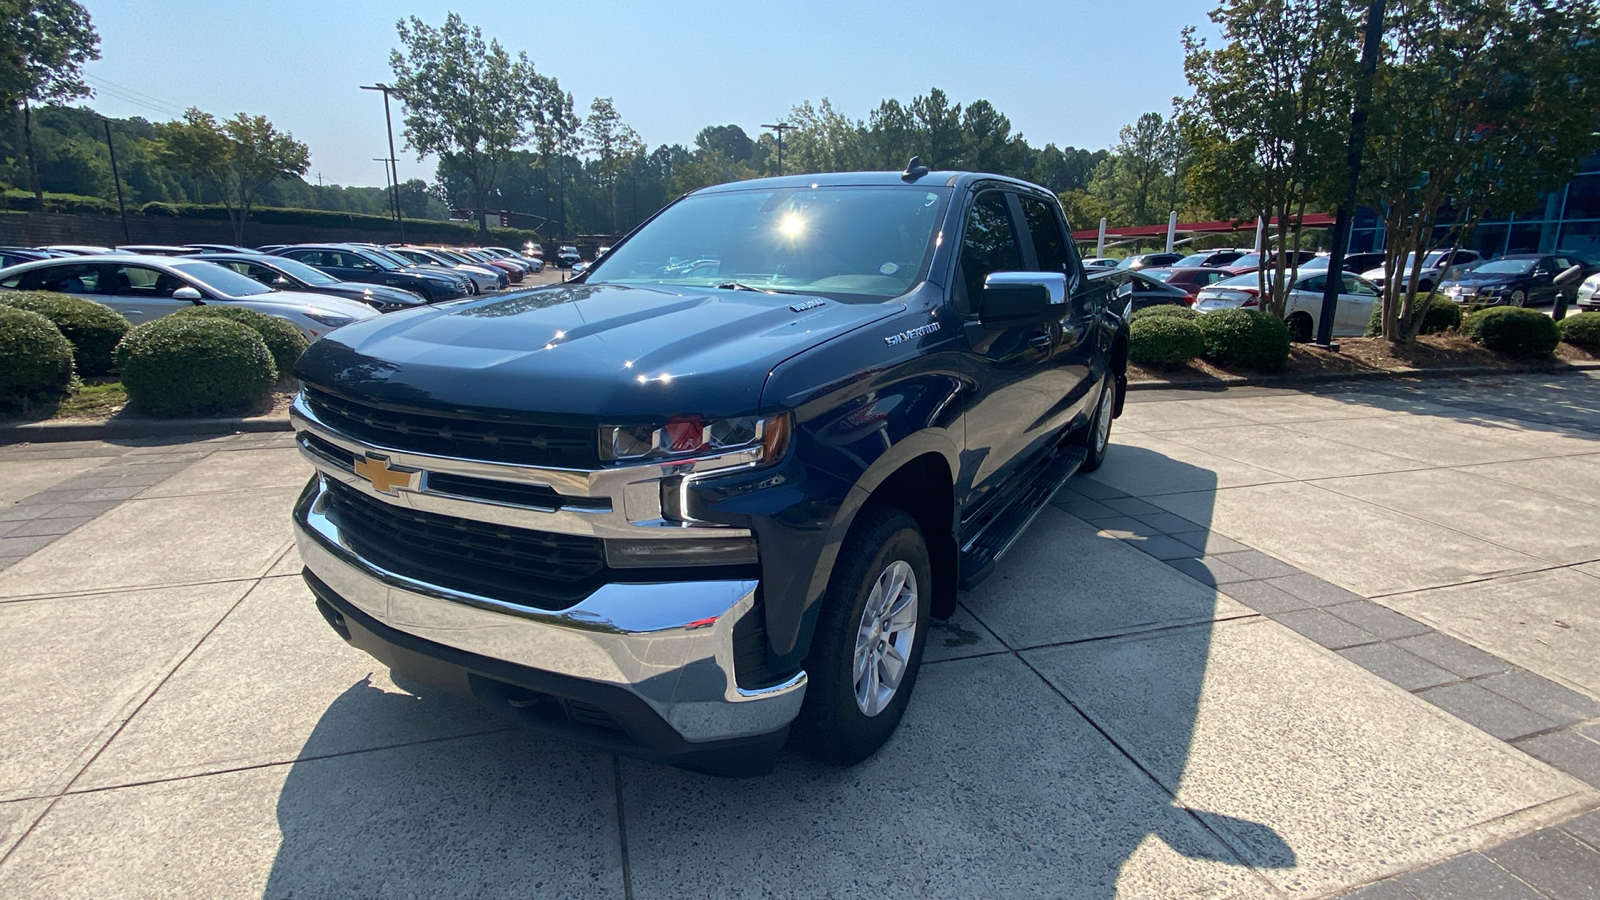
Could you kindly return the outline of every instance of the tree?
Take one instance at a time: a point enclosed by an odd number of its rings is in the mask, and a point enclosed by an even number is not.
[[[863,169],[862,149],[865,125],[850,119],[835,109],[828,98],[824,97],[816,107],[807,100],[791,110],[788,120],[794,127],[785,138],[785,154],[790,161],[785,167],[795,172],[823,172],[856,171]]]
[[[1123,127],[1119,133],[1119,141],[1110,155],[1096,167],[1089,185],[1089,192],[1113,210],[1113,217],[1118,225],[1145,225],[1165,221],[1168,212],[1178,208],[1182,199],[1181,181],[1187,156],[1186,145],[1174,119],[1168,119],[1155,111],[1140,116],[1136,123]]]
[[[566,169],[564,160],[580,152],[583,145],[582,135],[583,119],[575,113],[573,97],[570,92],[563,92],[555,78],[548,78],[543,80],[537,99],[538,112],[533,125],[535,143],[541,158],[545,182],[545,195],[547,203],[550,197],[549,174],[553,162],[556,168],[555,193],[556,215],[552,216],[547,205],[545,218],[558,221],[558,234],[565,235],[567,221],[564,186]]]
[[[32,112],[33,104],[58,104],[93,95],[82,79],[82,65],[99,58],[99,38],[84,7],[73,0],[0,0],[0,18],[7,24],[0,32],[0,102],[17,115],[28,162],[29,181],[38,211],[44,210],[44,197],[33,145]]]
[[[755,144],[741,127],[735,124],[716,126],[706,126],[695,137],[696,147],[703,152],[719,151],[730,159],[743,162],[750,162],[754,153]]]
[[[451,12],[437,30],[414,16],[397,23],[398,36],[406,51],[391,50],[390,64],[395,76],[395,91],[406,105],[405,134],[407,145],[421,156],[437,155],[443,164],[462,175],[471,186],[480,235],[487,236],[486,199],[494,187],[498,166],[514,147],[528,140],[530,127],[541,115],[539,100],[549,88],[522,51],[514,59],[494,40],[485,44],[480,27],[468,27],[458,14]]]
[[[1382,334],[1393,341],[1410,342],[1422,324],[1413,302],[1426,252],[1438,246],[1439,221],[1449,209],[1456,241],[1491,209],[1520,210],[1535,205],[1541,192],[1555,189],[1571,178],[1580,160],[1600,147],[1594,134],[1600,102],[1600,3],[1588,0],[1392,0],[1384,53],[1373,86],[1370,130],[1363,170],[1362,197],[1382,215],[1388,238]],[[1408,254],[1415,254],[1409,270],[1401,271]]]
[[[616,185],[620,173],[645,151],[644,145],[634,130],[623,123],[610,97],[594,99],[584,129],[587,146],[596,159],[599,175],[606,195],[608,212],[607,225],[610,232],[615,233],[617,220]]]
[[[249,116],[242,112],[220,124],[211,114],[190,107],[182,120],[157,126],[157,135],[161,153],[168,163],[201,179],[215,191],[227,211],[236,244],[244,244],[244,226],[252,207],[266,186],[279,178],[301,176],[309,169],[309,148],[287,132],[280,132],[263,116]]]
[[[1026,145],[1019,136],[1013,137],[1011,133],[1011,121],[986,100],[980,99],[966,106],[962,114],[963,158],[965,166],[976,171],[1023,176],[1027,170],[1023,162],[1026,155]]]
[[[866,136],[867,148],[866,157],[874,168],[890,171],[901,170],[916,152],[919,137],[917,124],[912,115],[896,99],[887,99],[869,115]]]
[[[1222,214],[1244,219],[1278,220],[1282,247],[1299,246],[1301,217],[1309,207],[1320,211],[1337,206],[1352,86],[1357,64],[1358,27],[1346,0],[1225,0],[1209,17],[1221,27],[1224,44],[1213,49],[1190,28],[1184,29],[1185,73],[1195,95],[1182,105],[1182,128],[1194,155],[1187,180],[1200,202]],[[1282,316],[1292,273],[1281,253],[1273,264],[1262,266],[1259,277],[1266,310]]]
[[[919,128],[920,147],[918,151],[923,163],[934,169],[952,169],[961,167],[962,130],[961,125],[961,104],[950,105],[946,93],[934,87],[927,95],[914,98],[909,105],[910,111]]]

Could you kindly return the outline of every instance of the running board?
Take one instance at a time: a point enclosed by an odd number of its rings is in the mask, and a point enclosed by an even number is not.
[[[1034,484],[1004,510],[984,525],[981,530],[961,547],[959,559],[959,587],[964,590],[972,588],[989,575],[1010,548],[1051,500],[1059,489],[1080,467],[1087,457],[1086,448],[1073,446],[1060,449],[1038,477]]]

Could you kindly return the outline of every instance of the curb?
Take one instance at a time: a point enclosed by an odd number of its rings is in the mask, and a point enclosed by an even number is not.
[[[1230,376],[1203,380],[1168,381],[1129,381],[1127,391],[1180,390],[1208,391],[1249,386],[1281,386],[1352,381],[1389,381],[1394,380],[1513,374],[1567,375],[1590,370],[1600,370],[1600,361],[1576,361],[1557,367],[1526,365],[1507,367],[1472,366],[1290,375]]]
[[[0,445],[20,443],[45,443],[117,439],[122,438],[172,437],[255,432],[285,432],[293,430],[285,412],[279,415],[207,419],[133,419],[98,422],[44,422],[15,425],[0,425]]]

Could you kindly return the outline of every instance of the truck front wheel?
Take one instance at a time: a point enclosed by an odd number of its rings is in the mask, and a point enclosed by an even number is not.
[[[823,761],[839,765],[853,765],[872,755],[894,732],[912,693],[924,648],[933,585],[927,547],[916,521],[900,510],[870,503],[858,513],[825,594],[808,665],[808,688],[795,731],[800,748]]]

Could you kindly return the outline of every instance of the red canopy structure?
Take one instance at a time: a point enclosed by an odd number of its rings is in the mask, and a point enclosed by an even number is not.
[[[1180,235],[1220,234],[1254,230],[1257,224],[1254,220],[1220,220],[1194,223],[1179,223],[1174,230]],[[1105,235],[1108,240],[1123,241],[1142,238],[1164,238],[1168,229],[1168,224],[1108,228]],[[1326,213],[1312,213],[1297,218],[1302,227],[1331,227],[1334,223],[1334,216]],[[1073,231],[1075,241],[1090,242],[1098,240],[1099,234],[1098,228]],[[1279,219],[1273,218],[1267,223],[1269,229],[1276,228]],[[1296,220],[1292,216],[1291,224]]]

